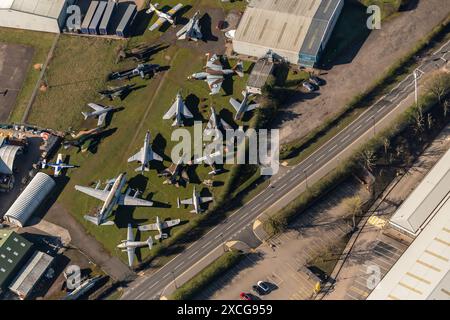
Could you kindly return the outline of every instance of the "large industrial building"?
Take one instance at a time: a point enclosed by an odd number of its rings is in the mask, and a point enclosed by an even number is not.
[[[389,299],[394,300],[450,300],[450,179],[450,149],[434,167],[393,216],[390,222],[392,226],[410,235],[415,237],[414,241],[368,297],[371,300]]]
[[[66,21],[67,15],[67,7],[74,3],[74,0],[0,0],[0,27],[6,27],[56,33],[60,33]]]
[[[39,206],[45,201],[56,184],[52,178],[45,173],[39,172],[31,181],[20,195],[9,209],[4,216],[4,219],[13,224],[19,227],[23,227],[31,216],[35,213]]]
[[[270,50],[290,63],[307,67],[313,67],[318,61],[328,41],[342,9],[345,0],[304,0],[300,1],[284,0],[252,0],[248,6],[239,24],[233,40],[233,50],[238,54],[257,57],[262,57]]]

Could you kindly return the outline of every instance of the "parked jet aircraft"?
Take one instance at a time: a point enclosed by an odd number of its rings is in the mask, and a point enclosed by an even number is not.
[[[232,128],[227,122],[222,119],[219,119],[219,118],[213,107],[211,107],[211,116],[204,131],[205,136],[206,135],[211,135],[216,132],[218,131],[225,130],[231,130]]]
[[[168,233],[163,233],[163,230],[177,225],[182,221],[179,219],[169,220],[165,221],[161,221],[159,217],[157,215],[156,219],[156,223],[144,225],[138,227],[139,231],[143,232],[144,231],[157,231],[160,233],[154,237],[156,240],[165,239],[168,237]]]
[[[140,76],[144,80],[148,74],[150,77],[160,70],[160,66],[156,64],[137,64],[139,65],[135,68],[123,71],[117,72],[113,72],[108,76],[109,80],[115,80],[130,79],[136,76]]]
[[[171,25],[175,25],[174,16],[178,10],[179,11],[183,6],[184,5],[180,3],[171,9],[166,13],[162,12],[156,8],[160,5],[158,3],[152,4],[150,2],[150,5],[149,9],[145,12],[148,14],[155,12],[158,17],[158,20],[149,28],[150,32],[160,27],[166,22],[170,23]]]
[[[46,167],[50,167],[54,168],[54,176],[56,177],[60,176],[60,175],[64,169],[72,168],[76,168],[78,166],[72,165],[70,165],[63,162],[63,156],[62,154],[58,154],[57,159],[55,163],[49,163],[44,159],[42,163],[42,168],[45,169]]]
[[[198,10],[194,15],[184,27],[178,31],[176,35],[179,40],[185,40],[183,39],[191,40],[195,41],[202,40],[203,37],[199,23],[200,16],[200,12]]]
[[[167,120],[173,118],[175,115],[175,119],[172,125],[173,126],[183,126],[183,117],[188,118],[193,118],[192,114],[186,106],[184,102],[180,92],[178,92],[175,101],[171,107],[163,117],[163,119]]]
[[[142,173],[145,171],[149,171],[149,169],[150,161],[154,160],[159,161],[163,161],[162,157],[153,151],[151,141],[150,143],[151,136],[149,131],[147,131],[145,138],[143,147],[142,147],[138,153],[128,159],[128,162],[132,162],[136,161],[140,163],[142,165],[134,170],[137,171],[141,171]]]
[[[131,85],[127,85],[118,87],[110,87],[106,90],[99,91],[100,96],[101,94],[101,99],[103,99],[107,98],[111,101],[115,98],[120,98],[120,100],[124,100],[127,95],[134,89],[135,84],[129,84]]]
[[[88,130],[84,130],[77,133],[78,134],[71,133],[72,138],[66,139],[63,143],[63,148],[67,149],[72,146],[78,148],[83,152],[91,149],[104,137],[115,131],[117,129],[110,129],[106,130],[102,127],[98,127]]]
[[[107,106],[103,106],[98,104],[92,103],[88,103],[88,106],[94,110],[95,111],[89,112],[82,112],[82,116],[83,115],[85,120],[89,119],[90,118],[97,118],[98,116],[98,121],[97,126],[101,126],[104,124],[106,117],[109,112],[113,110],[113,107]]]
[[[193,205],[194,209],[189,212],[194,213],[200,213],[203,211],[201,207],[201,204],[213,201],[213,197],[200,197],[198,193],[196,191],[195,186],[194,186],[192,198],[184,200],[179,201],[181,200],[177,197],[177,202],[178,208],[180,208],[180,204],[189,205]]]
[[[153,242],[152,237],[150,236],[147,241],[135,241],[134,239],[133,230],[131,226],[131,224],[128,224],[127,236],[127,240],[122,240],[120,244],[117,247],[128,254],[128,262],[130,267],[132,267],[134,259],[136,249],[141,247],[148,246],[150,250],[151,248],[152,250]]]
[[[221,172],[221,170],[217,168],[216,164],[220,161],[219,160],[223,162],[223,155],[221,151],[216,151],[214,153],[200,157],[194,160],[194,163],[198,164],[199,163],[204,162],[210,166],[213,170],[207,174],[211,175],[215,175]]]
[[[88,195],[96,198],[104,202],[103,206],[101,208],[96,214],[95,216],[85,215],[84,218],[89,221],[97,225],[111,225],[115,223],[112,221],[107,221],[108,218],[112,213],[115,206],[152,206],[153,202],[137,198],[140,192],[136,190],[133,196],[128,195],[134,190],[128,188],[126,192],[122,194],[122,190],[126,182],[126,173],[121,173],[117,178],[107,181],[106,187],[103,190],[99,189],[100,183],[94,188],[75,185],[75,189]]]
[[[224,69],[220,59],[215,53],[211,58],[210,54],[207,54],[207,63],[203,72],[195,73],[188,77],[189,80],[193,79],[198,80],[205,80],[208,84],[211,91],[211,95],[217,94],[222,86],[225,76],[237,74],[239,77],[243,77],[243,65],[241,61],[232,69]]]
[[[152,55],[168,47],[169,46],[162,46],[162,44],[151,45],[145,44],[141,44],[131,49],[126,49],[122,46],[117,54],[116,63],[118,63],[126,59],[131,59],[138,63],[143,63],[149,61]]]
[[[103,278],[102,276],[94,276],[96,277],[86,279],[80,283],[81,284],[63,298],[65,300],[76,300],[84,295],[92,289],[97,283],[97,282]]]
[[[250,104],[249,100],[251,95],[248,91],[243,91],[242,93],[244,97],[241,103],[240,103],[232,97],[230,100],[231,105],[235,108],[236,111],[235,120],[240,120],[244,114],[245,113],[249,111],[253,110],[259,107],[259,104]]]
[[[165,169],[159,176],[163,176],[168,177],[167,183],[176,185],[177,187],[179,186],[179,182],[182,181],[189,182],[189,176],[187,172],[187,165],[188,165],[184,160],[186,156],[182,156],[177,163],[173,163],[170,167]]]

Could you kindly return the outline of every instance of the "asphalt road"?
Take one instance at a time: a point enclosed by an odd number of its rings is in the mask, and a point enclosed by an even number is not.
[[[198,240],[192,244],[160,269],[148,276],[143,276],[132,283],[121,299],[138,300],[159,299],[167,285],[214,249],[226,242],[235,238],[240,232],[253,223],[256,218],[268,208],[281,199],[292,189],[305,182],[306,179],[334,159],[344,150],[354,142],[364,133],[374,129],[374,125],[378,123],[388,114],[399,106],[401,102],[414,91],[414,76],[410,75],[402,81],[388,94],[378,101],[358,118],[310,156],[302,162],[288,170],[282,177],[271,183],[271,187],[267,188]],[[417,68],[419,77],[443,66],[446,62],[450,45],[450,41],[430,56],[423,57],[423,63]]]

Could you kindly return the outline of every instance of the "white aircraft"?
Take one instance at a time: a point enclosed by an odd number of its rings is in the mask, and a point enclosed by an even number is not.
[[[157,231],[160,233],[154,237],[157,240],[162,239],[166,239],[168,236],[168,234],[163,232],[164,229],[170,228],[179,224],[180,224],[181,220],[179,219],[169,220],[165,221],[161,221],[157,215],[156,219],[156,223],[144,225],[138,227],[139,231],[143,232],[146,231]]]
[[[175,101],[171,107],[163,117],[164,121],[173,118],[175,115],[175,119],[172,125],[173,126],[183,126],[183,117],[188,118],[193,118],[193,114],[189,111],[184,102],[180,92],[178,92]]]
[[[199,80],[205,80],[208,84],[211,91],[210,95],[218,94],[222,86],[225,76],[237,74],[240,78],[244,76],[243,69],[243,65],[240,60],[235,67],[231,69],[224,69],[221,62],[219,57],[215,53],[211,58],[210,54],[207,54],[207,61],[204,72],[195,73],[188,77],[188,80],[194,79]]]
[[[95,111],[89,112],[82,112],[82,116],[83,115],[85,120],[89,119],[90,118],[98,117],[98,121],[97,126],[101,126],[104,124],[106,117],[109,112],[113,110],[113,108],[108,106],[104,106],[93,103],[88,103],[88,106],[94,110]]]
[[[234,107],[236,111],[235,120],[240,120],[244,114],[245,113],[249,111],[251,111],[259,107],[261,105],[254,103],[256,104],[250,104],[249,100],[251,96],[251,94],[247,91],[242,91],[244,98],[240,104],[237,100],[233,99],[235,98],[230,98],[230,102],[233,107]]]
[[[147,241],[134,241],[134,237],[133,232],[131,225],[132,224],[128,224],[127,236],[127,240],[122,240],[120,244],[117,247],[128,254],[128,262],[130,267],[132,266],[134,259],[135,253],[135,249],[142,247],[147,246],[151,249],[152,249],[153,243],[152,237],[150,236]]]
[[[132,162],[136,161],[140,163],[142,165],[134,170],[137,171],[141,171],[142,173],[145,171],[149,171],[149,169],[150,161],[154,160],[159,161],[163,161],[163,158],[152,150],[152,145],[150,142],[151,136],[149,131],[147,131],[144,142],[144,146],[142,147],[138,153],[128,159],[128,162]]]
[[[178,31],[176,35],[179,40],[184,40],[184,39],[196,41],[201,40],[203,37],[199,23],[200,16],[200,12],[198,10],[194,15],[184,27]]]
[[[162,26],[165,22],[169,22],[173,26],[175,22],[173,17],[176,13],[178,11],[184,6],[180,3],[171,9],[166,13],[162,12],[156,8],[160,5],[158,3],[152,4],[150,2],[150,6],[149,9],[145,12],[148,14],[155,12],[158,17],[158,20],[149,28],[150,32]]]
[[[218,163],[220,158],[221,161],[220,164],[223,163],[223,156],[221,151],[217,151],[213,153],[199,158],[198,158],[194,160],[194,163],[198,164],[204,162],[210,166],[213,170],[207,174],[211,175],[215,175],[221,172],[221,170],[216,168],[216,163]]]
[[[44,159],[42,163],[42,168],[44,169],[48,167],[50,167],[54,168],[54,176],[56,177],[60,176],[60,175],[64,169],[72,168],[76,168],[78,166],[72,165],[70,165],[63,162],[63,156],[62,154],[58,154],[57,159],[55,163],[49,163]]]
[[[114,221],[107,221],[107,219],[112,213],[115,206],[152,206],[153,202],[137,198],[140,192],[136,190],[133,196],[128,195],[134,190],[128,188],[126,192],[122,194],[122,190],[126,182],[126,173],[121,173],[116,179],[112,179],[107,182],[106,186],[103,190],[99,189],[100,185],[100,182],[93,188],[75,185],[75,189],[88,195],[96,198],[104,202],[103,206],[101,208],[96,214],[95,216],[85,215],[84,218],[96,225],[113,225]]]
[[[178,208],[180,208],[180,204],[189,205],[193,205],[194,209],[189,212],[194,213],[200,213],[203,211],[201,207],[201,204],[213,201],[213,197],[200,197],[198,193],[196,191],[195,186],[194,186],[192,198],[184,200],[179,201],[181,200],[177,197],[177,202]]]
[[[231,130],[232,128],[229,124],[222,119],[219,120],[219,118],[215,111],[215,110],[212,106],[211,109],[211,116],[204,131],[205,136],[206,135],[211,135],[216,132],[222,130]]]

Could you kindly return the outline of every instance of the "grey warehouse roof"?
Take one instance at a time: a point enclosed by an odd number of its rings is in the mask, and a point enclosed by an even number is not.
[[[17,11],[24,12],[36,15],[48,17],[56,19],[60,16],[61,12],[64,7],[66,0],[0,0],[0,9],[8,9]]]
[[[4,216],[9,222],[15,224],[20,227],[23,227],[27,221],[49,194],[56,184],[52,178],[46,174],[39,172],[36,175],[20,195],[9,209]]]

